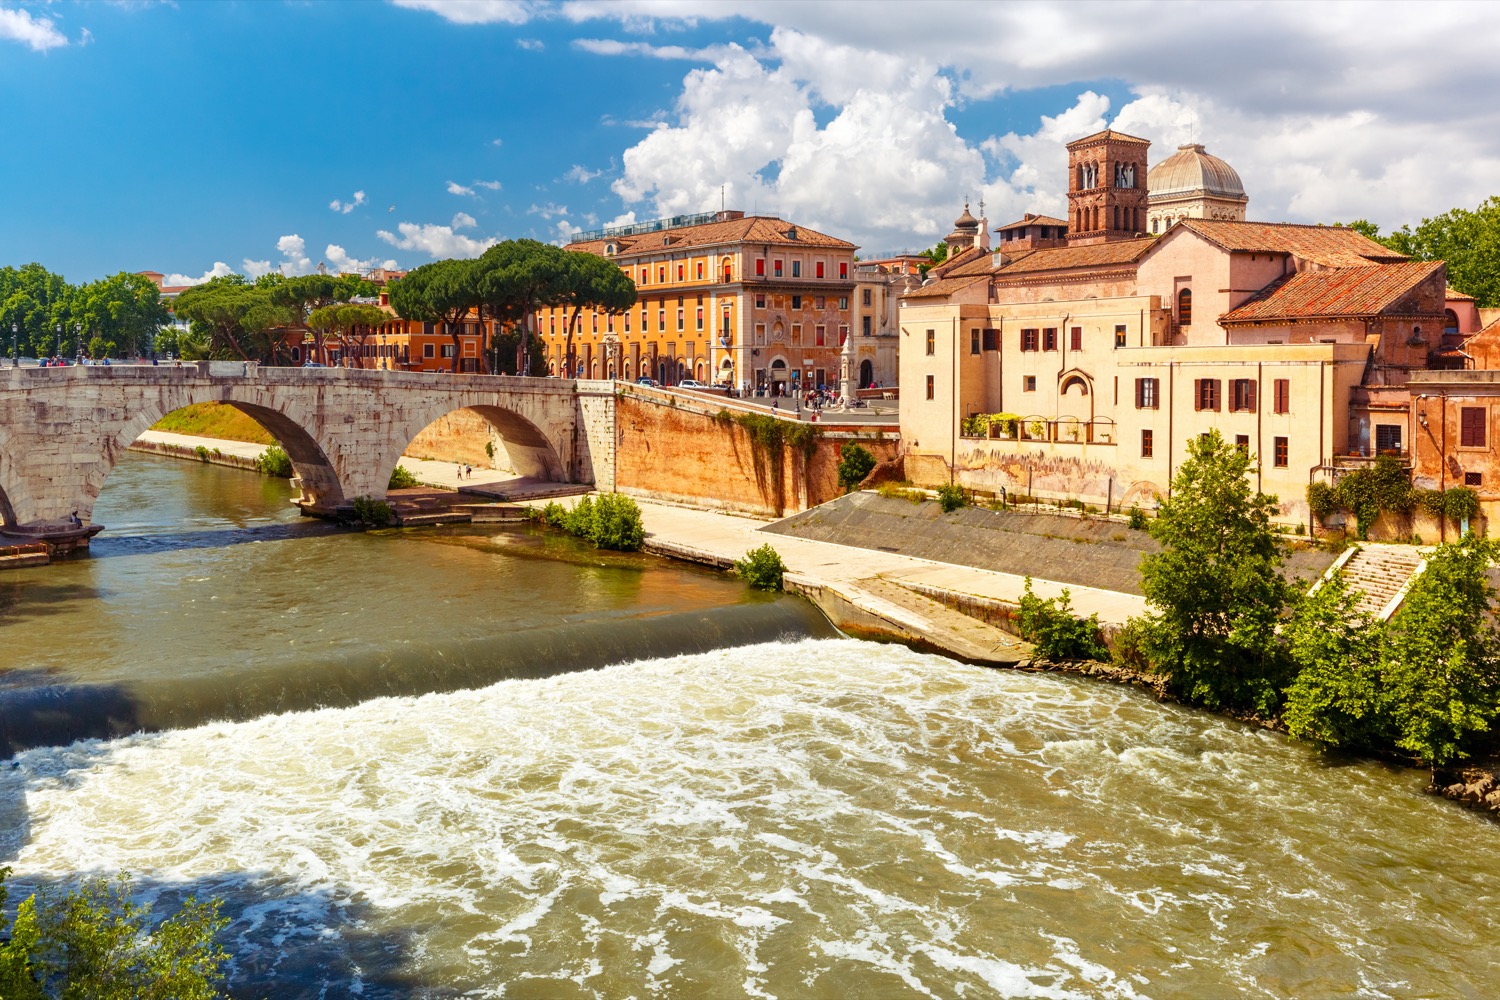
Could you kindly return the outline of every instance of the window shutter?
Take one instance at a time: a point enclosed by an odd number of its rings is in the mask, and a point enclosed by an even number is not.
[[[1201,411],[1206,409],[1206,387],[1208,379],[1199,379],[1195,381],[1195,409]]]
[[[1258,381],[1254,380],[1247,380],[1247,386],[1245,408],[1249,411],[1254,412],[1257,408]]]
[[[1137,409],[1144,408],[1144,379],[1135,379],[1135,405]]]

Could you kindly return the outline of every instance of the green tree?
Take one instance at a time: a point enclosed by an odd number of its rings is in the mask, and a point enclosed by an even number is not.
[[[533,240],[506,240],[490,248],[476,260],[473,276],[482,305],[489,312],[496,334],[494,349],[497,369],[512,374],[530,374],[535,363],[544,357],[544,352],[531,338],[530,325],[538,308],[559,303],[566,269],[565,254],[560,248]]]
[[[1493,543],[1470,536],[1456,543],[1439,546],[1431,555],[1390,624],[1382,665],[1385,707],[1396,734],[1396,745],[1413,753],[1435,769],[1468,754],[1471,736],[1489,730],[1500,711],[1500,642],[1489,609],[1494,596],[1485,574],[1497,551]]]
[[[219,902],[201,903],[190,896],[175,914],[151,927],[150,906],[137,904],[131,899],[132,884],[124,874],[113,881],[98,877],[85,879],[74,892],[44,891],[21,901],[6,939],[4,919],[0,916],[0,996],[8,1000],[207,1000],[224,996],[218,989],[229,956],[214,938],[229,922],[219,915]],[[10,869],[0,868],[0,914],[7,895],[3,882]]]
[[[574,339],[581,312],[585,309],[596,309],[608,313],[623,313],[637,302],[636,286],[629,276],[610,260],[590,253],[564,251],[565,269],[560,280],[559,294],[554,302],[569,310],[564,350],[566,375],[575,375],[577,362],[574,347]]]
[[[1485,309],[1500,306],[1500,196],[1491,196],[1473,210],[1455,208],[1437,217],[1424,219],[1415,229],[1405,226],[1385,236],[1380,236],[1378,226],[1361,219],[1348,225],[1396,251],[1420,260],[1442,260],[1447,263],[1448,281],[1451,286],[1474,297],[1478,306]]]
[[[837,471],[839,484],[848,493],[867,477],[877,464],[873,453],[856,442],[847,442],[840,447],[840,460]]]
[[[1349,589],[1341,572],[1336,572],[1295,609],[1283,631],[1290,655],[1299,672],[1287,691],[1283,717],[1291,736],[1327,747],[1387,749],[1392,737],[1383,708],[1381,668],[1385,636],[1385,624],[1356,609],[1362,593]]]
[[[1253,491],[1247,475],[1252,471],[1251,455],[1225,441],[1217,430],[1188,441],[1188,457],[1173,480],[1171,497],[1163,505],[1148,530],[1163,548],[1141,560],[1142,587],[1150,610],[1142,626],[1147,656],[1181,697],[1212,707],[1252,708],[1266,715],[1276,710],[1288,670],[1274,632],[1293,594],[1280,569],[1285,556],[1269,524],[1276,498]]]
[[[336,303],[347,303],[356,298],[373,298],[378,291],[373,284],[354,275],[341,275],[313,274],[302,276],[286,277],[275,275],[257,282],[256,288],[264,291],[269,305],[279,312],[278,319],[290,328],[308,328],[308,317],[317,309]],[[326,346],[320,334],[314,341],[316,360],[326,364]],[[273,358],[279,356],[282,340],[277,336],[272,345]]]
[[[335,336],[346,356],[362,356],[365,345],[376,328],[390,320],[390,315],[378,306],[364,303],[346,303],[321,306],[311,311],[306,318],[306,326],[315,333],[319,342],[329,335]]]
[[[457,373],[460,367],[461,325],[472,310],[480,306],[482,302],[477,286],[473,280],[474,262],[469,260],[446,259],[419,266],[388,286],[390,304],[403,319],[444,325],[452,341],[452,371]]]
[[[1072,613],[1070,591],[1064,587],[1058,599],[1042,599],[1034,594],[1031,577],[1026,577],[1024,591],[1019,604],[1019,628],[1021,637],[1033,645],[1038,656],[1044,659],[1089,659],[1105,661],[1109,660],[1109,650],[1100,639],[1100,625],[1097,614],[1093,614],[1082,620]]]
[[[300,325],[300,319],[290,307],[273,303],[269,287],[260,284],[250,285],[241,275],[229,275],[212,279],[183,291],[174,302],[174,314],[189,322],[194,340],[207,343],[206,355],[279,365],[285,358],[280,330],[293,325]]]

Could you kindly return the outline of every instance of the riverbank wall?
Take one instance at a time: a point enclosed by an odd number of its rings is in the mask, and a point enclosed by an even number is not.
[[[232,454],[219,449],[206,446],[191,447],[159,441],[155,441],[142,438],[137,440],[130,445],[128,450],[157,455],[258,472],[259,468],[256,459],[244,455]]]

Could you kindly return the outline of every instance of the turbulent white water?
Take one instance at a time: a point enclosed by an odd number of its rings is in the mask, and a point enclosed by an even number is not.
[[[713,997],[956,997],[1489,996],[1499,981],[1500,830],[1420,792],[1420,775],[1363,764],[1332,765],[1280,737],[1089,682],[982,670],[896,648],[846,640],[755,646],[450,693],[24,753],[0,778],[0,847],[24,886],[88,871],[137,873],[145,897],[212,894],[227,897],[236,992],[246,996]]]

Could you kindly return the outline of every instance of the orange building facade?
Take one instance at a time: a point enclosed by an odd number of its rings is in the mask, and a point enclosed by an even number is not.
[[[853,327],[855,245],[777,218],[729,211],[662,220],[584,234],[566,248],[614,260],[637,287],[638,302],[619,315],[584,309],[568,344],[569,310],[560,306],[540,310],[535,319],[551,375],[630,380],[648,377],[667,385],[693,380],[746,390],[762,387],[783,392],[835,386],[839,379],[841,350]]]

